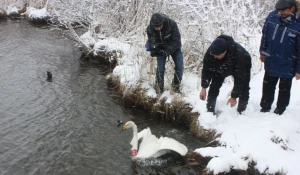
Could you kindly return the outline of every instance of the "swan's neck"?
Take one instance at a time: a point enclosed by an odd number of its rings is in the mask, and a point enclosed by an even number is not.
[[[134,150],[132,149],[138,150],[138,135],[137,137],[138,133],[137,126],[134,124],[132,127],[133,133],[133,137],[131,143],[130,143],[132,146],[131,150]]]

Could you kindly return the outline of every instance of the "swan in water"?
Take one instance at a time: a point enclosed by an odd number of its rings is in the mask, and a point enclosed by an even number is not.
[[[160,137],[159,139],[154,135],[152,135],[150,128],[147,128],[138,133],[138,131],[137,127],[135,123],[131,121],[129,121],[123,126],[122,131],[129,129],[127,128],[132,128],[133,130],[133,137],[130,143],[132,146],[131,150],[131,154],[133,158],[143,158],[158,157],[163,155],[171,151],[174,151],[178,153],[182,156],[184,156],[187,154],[188,150],[186,146],[171,138],[165,137]],[[138,140],[141,139],[142,137],[142,141],[140,144],[138,149]]]

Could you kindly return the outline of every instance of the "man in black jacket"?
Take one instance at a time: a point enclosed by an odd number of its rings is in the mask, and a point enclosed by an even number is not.
[[[154,13],[151,18],[150,24],[147,29],[148,40],[146,46],[147,50],[151,52],[151,56],[157,57],[156,83],[156,91],[161,94],[164,90],[164,79],[165,65],[168,57],[170,54],[175,64],[175,70],[174,77],[172,83],[172,89],[176,92],[180,92],[180,84],[182,79],[183,71],[183,58],[181,50],[181,36],[176,22],[168,17],[167,15],[159,13]]]
[[[210,84],[207,100],[207,108],[208,112],[215,112],[215,107],[220,88],[226,76],[232,75],[234,79],[234,86],[229,99],[228,102],[232,107],[236,105],[237,101],[236,99],[239,98],[239,102],[237,110],[241,114],[246,108],[248,103],[250,86],[249,88],[250,79],[251,57],[247,51],[239,44],[234,41],[232,37],[225,35],[221,35],[215,39],[211,45],[208,49],[204,57],[202,73],[202,78],[201,83],[202,89],[200,93],[200,99],[205,101],[206,97],[206,90]]]

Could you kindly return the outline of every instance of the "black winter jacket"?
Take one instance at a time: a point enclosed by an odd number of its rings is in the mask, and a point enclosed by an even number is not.
[[[167,15],[163,14],[162,14],[164,18],[164,21],[162,29],[159,31],[155,30],[154,26],[150,24],[147,28],[148,41],[147,42],[151,44],[166,44],[166,47],[162,49],[168,54],[166,55],[170,55],[173,53],[178,49],[181,47],[181,36],[176,22],[168,17]]]
[[[221,35],[217,38],[222,38],[226,39],[229,43],[229,47],[226,54],[223,59],[219,60],[215,59],[213,55],[210,54],[210,49],[209,47],[204,57],[201,84],[202,88],[207,88],[211,82],[212,78],[215,76],[224,78],[232,74],[234,78],[234,86],[231,95],[232,98],[238,98],[241,94],[247,81],[250,82],[250,77],[249,73],[251,68],[251,57],[247,51],[239,44],[234,41],[232,37],[225,35]]]

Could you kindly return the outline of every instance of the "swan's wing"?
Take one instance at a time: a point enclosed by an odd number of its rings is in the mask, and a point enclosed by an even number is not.
[[[138,133],[138,140],[142,138],[151,136],[152,134],[150,128],[147,128],[143,130]]]
[[[159,147],[158,140],[155,136],[151,134],[152,135],[144,135],[144,136],[141,143],[140,143],[137,156],[139,158],[147,158],[152,157],[159,151]]]
[[[135,137],[133,137],[130,143],[132,146],[134,148],[138,150],[139,148],[138,143],[138,139],[139,141],[142,137],[143,139],[149,135],[149,131],[151,136],[151,132],[149,128],[147,128],[141,131],[137,134],[137,141]]]
[[[138,139],[142,138],[142,142],[140,143],[138,151],[137,158],[141,158],[158,157],[166,153],[170,150],[174,151],[183,156],[187,155],[188,150],[186,146],[171,138],[166,137],[162,137],[158,139],[156,136],[152,135],[151,130],[147,128],[138,133]]]
[[[178,153],[183,156],[185,156],[187,154],[188,150],[186,146],[175,140],[171,138],[165,137],[160,137],[158,140],[159,146],[158,150],[166,150],[166,149],[174,151]]]

